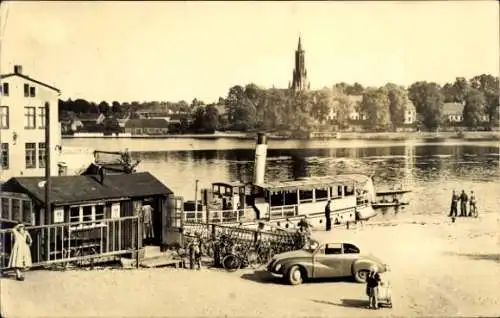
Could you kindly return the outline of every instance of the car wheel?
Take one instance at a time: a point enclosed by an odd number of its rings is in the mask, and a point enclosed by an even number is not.
[[[302,283],[303,281],[302,272],[299,266],[293,266],[288,272],[288,282],[292,285],[298,285]]]
[[[364,269],[363,269],[356,271],[356,272],[354,276],[355,281],[359,283],[365,283],[366,281],[366,279],[369,273],[369,271]]]

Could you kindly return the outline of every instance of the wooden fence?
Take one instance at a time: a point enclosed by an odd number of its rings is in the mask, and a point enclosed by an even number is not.
[[[79,262],[91,262],[95,260],[131,253],[139,254],[140,242],[142,234],[139,220],[137,216],[132,216],[113,219],[105,219],[96,221],[63,223],[39,226],[31,226],[26,228],[33,240],[30,250],[34,267],[60,263]],[[8,264],[11,251],[13,247],[12,229],[0,229],[0,270],[8,269]]]

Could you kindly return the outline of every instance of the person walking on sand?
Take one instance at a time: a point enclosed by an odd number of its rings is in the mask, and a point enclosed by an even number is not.
[[[328,200],[328,201],[325,208],[326,227],[326,231],[330,231],[331,229],[331,210],[330,208],[331,200]]]
[[[457,208],[459,197],[456,193],[454,189],[452,193],[451,207],[449,216],[452,217],[457,217],[458,211],[457,213]]]
[[[476,198],[474,192],[475,191],[471,191],[469,200],[470,204],[469,211],[469,216],[472,217],[472,216],[477,217],[478,215],[477,211]]]
[[[16,279],[19,281],[23,281],[24,277],[22,273],[22,270],[28,269],[32,264],[31,254],[30,247],[32,243],[32,239],[29,233],[25,229],[24,224],[18,223],[12,230],[12,234],[14,239],[14,243],[12,249],[9,261],[8,267],[14,269],[16,274]]]
[[[366,279],[366,291],[367,295],[369,298],[369,304],[368,308],[371,309],[378,309],[378,287],[381,280],[380,274],[378,273],[378,269],[374,264],[370,269],[370,271]]]
[[[462,192],[460,196],[460,205],[461,209],[460,216],[466,217],[467,215],[467,207],[468,197],[464,190],[462,190]]]

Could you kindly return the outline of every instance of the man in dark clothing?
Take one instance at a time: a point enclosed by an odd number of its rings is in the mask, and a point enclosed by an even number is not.
[[[457,208],[459,197],[456,193],[454,189],[452,195],[452,197],[451,208],[449,216],[452,217],[456,217],[457,215]]]
[[[466,217],[467,215],[467,207],[468,197],[464,190],[462,190],[462,192],[460,196],[461,211],[460,216]]]
[[[331,200],[329,200],[325,208],[326,227],[326,231],[330,231],[331,229],[331,210],[330,208]]]

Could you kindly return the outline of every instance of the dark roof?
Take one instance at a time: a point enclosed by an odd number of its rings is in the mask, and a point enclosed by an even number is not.
[[[59,93],[61,92],[60,90],[52,86],[42,82],[36,80],[26,75],[17,73],[9,73],[11,74],[0,75],[1,80],[2,79],[7,78],[13,76],[18,76],[24,79],[38,84],[53,90]]]
[[[167,121],[163,119],[129,119],[125,124],[126,129],[127,128],[168,128],[168,121]]]
[[[99,176],[92,175],[62,176],[51,177],[51,199],[53,204],[60,204],[58,205],[80,202],[127,197],[141,197],[157,195],[166,195],[174,193],[147,171],[142,173],[128,174],[105,175],[103,183],[99,182]],[[39,183],[45,180],[41,177],[15,177],[8,180],[2,187],[2,191],[6,191],[26,193],[44,205],[45,200],[45,192],[44,187],[39,187]]]

